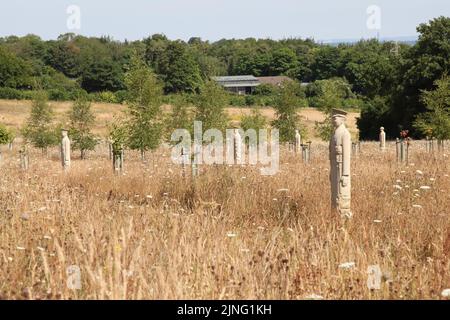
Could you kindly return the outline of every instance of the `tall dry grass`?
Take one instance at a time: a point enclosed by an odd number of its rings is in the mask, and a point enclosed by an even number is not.
[[[325,144],[314,144],[311,164],[303,164],[300,157],[282,149],[280,173],[264,178],[255,167],[218,166],[202,167],[198,180],[182,179],[180,168],[170,162],[170,150],[161,149],[148,155],[148,163],[141,163],[138,153],[126,152],[124,176],[115,176],[104,145],[86,160],[78,160],[75,153],[70,171],[63,174],[56,149],[45,156],[38,150],[32,150],[30,157],[30,170],[21,171],[17,151],[4,151],[0,171],[0,297],[10,299],[302,299],[315,294],[327,299],[439,299],[442,290],[450,286],[449,263],[450,249],[450,163],[447,155],[426,155],[421,142],[414,142],[409,165],[397,165],[393,145],[389,144],[389,152],[382,154],[375,143],[363,143],[360,157],[352,159],[352,207],[354,214],[352,221],[344,221],[330,213],[327,149]],[[379,265],[384,274],[380,290],[369,290],[366,285],[368,265]],[[77,265],[81,271],[81,290],[68,289],[67,267]],[[355,262],[355,267],[348,269],[338,267],[345,262]],[[419,189],[429,185],[429,190]]]

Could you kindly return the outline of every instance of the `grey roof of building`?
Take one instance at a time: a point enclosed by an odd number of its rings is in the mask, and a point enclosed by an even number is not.
[[[222,76],[214,77],[213,79],[219,82],[224,82],[245,81],[253,81],[258,82],[258,79],[252,75],[240,75],[238,76]]]
[[[235,82],[219,83],[224,87],[228,87],[226,88],[233,87],[253,87],[258,86],[261,84],[258,82],[247,82],[241,81],[243,82]]]
[[[244,75],[242,76],[226,76],[214,77],[213,79],[218,82],[218,83],[224,87],[228,88],[233,87],[254,87],[260,85],[260,84],[259,80],[255,77],[251,75]]]

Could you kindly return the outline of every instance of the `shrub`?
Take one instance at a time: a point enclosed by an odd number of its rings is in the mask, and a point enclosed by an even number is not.
[[[255,105],[256,101],[256,100],[255,96],[250,95],[246,95],[248,96],[245,96],[245,104],[246,106],[250,106]]]
[[[235,94],[229,94],[229,104],[232,106],[244,106],[246,105],[245,101],[245,97],[244,96],[240,96]]]
[[[116,92],[115,93],[117,103],[121,103],[120,104],[124,103],[127,99],[128,94],[126,90],[120,90]]]
[[[0,145],[6,144],[10,142],[14,139],[14,135],[12,131],[5,127],[4,125],[0,124]]]
[[[88,99],[91,101],[95,102],[110,103],[117,103],[117,98],[113,92],[105,91],[103,92],[99,92],[91,93],[88,95]]]
[[[21,91],[13,88],[4,87],[0,87],[0,99],[14,99],[19,100],[23,99],[23,96]]]
[[[56,101],[65,101],[70,100],[70,95],[66,90],[62,89],[50,89],[48,90],[47,91],[49,100]]]

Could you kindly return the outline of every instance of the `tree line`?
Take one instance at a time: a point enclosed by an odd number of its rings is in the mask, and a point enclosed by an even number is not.
[[[257,76],[287,75],[300,83],[311,83],[307,87],[295,91],[298,98],[295,103],[298,108],[307,105],[327,110],[331,107],[360,108],[361,114],[358,124],[361,139],[376,139],[379,126],[384,126],[390,138],[396,137],[401,129],[409,129],[413,136],[420,136],[424,134],[423,126],[418,124],[419,116],[428,111],[425,100],[421,97],[424,91],[431,91],[437,88],[437,81],[445,76],[450,66],[450,17],[439,17],[416,27],[419,34],[418,41],[413,45],[391,42],[381,42],[375,39],[360,41],[354,44],[324,45],[309,39],[286,39],[277,41],[268,39],[225,39],[212,43],[195,37],[186,42],[179,40],[171,40],[161,34],[156,34],[139,41],[116,41],[108,37],[90,38],[72,34],[62,35],[55,40],[45,41],[34,35],[0,38],[0,98],[34,98],[31,93],[39,89],[45,90],[51,100],[75,100],[78,96],[87,94],[87,99],[123,103],[130,100],[126,76],[132,67],[134,53],[141,57],[145,66],[150,68],[161,85],[164,101],[170,97],[170,103],[177,103],[178,96],[197,96],[212,76],[250,74]],[[278,90],[263,85],[251,97],[228,96],[228,104],[274,105],[279,97]]]

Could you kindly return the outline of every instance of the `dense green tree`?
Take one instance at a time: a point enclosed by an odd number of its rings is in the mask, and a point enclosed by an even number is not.
[[[388,128],[396,127],[389,115],[389,97],[377,96],[371,99],[368,99],[362,104],[361,109],[361,113],[359,118],[357,118],[357,125],[359,130],[359,134],[360,138],[367,140],[378,140],[379,136],[380,126],[387,128],[386,133],[387,138],[392,138],[397,137],[398,130],[392,130]]]
[[[31,79],[31,69],[27,62],[20,58],[15,55],[8,50],[0,47],[0,87],[21,88],[25,88],[31,84],[30,77]]]
[[[88,101],[86,96],[80,96],[73,104],[69,114],[70,127],[69,130],[70,137],[72,141],[72,146],[74,150],[80,150],[81,155],[81,159],[85,159],[86,151],[94,149],[97,144],[97,139],[92,133],[92,128],[95,122],[95,116],[91,109],[91,103]]]
[[[81,72],[80,59],[80,48],[73,42],[59,41],[55,41],[50,44],[46,58],[47,64],[71,78],[75,78],[80,76]]]
[[[155,72],[160,73],[159,69],[160,61],[165,53],[168,45],[170,41],[169,41],[165,35],[159,34],[155,34],[143,40],[145,47],[145,60],[147,64],[155,70]]]
[[[270,75],[276,75],[287,74],[288,72],[296,69],[298,65],[297,57],[294,51],[289,48],[281,48],[273,52],[271,59],[269,70]]]
[[[183,43],[176,41],[169,44],[162,59],[159,61],[158,69],[161,75],[164,80],[166,92],[196,92],[199,88],[202,82],[199,66],[190,52]]]
[[[391,84],[392,92],[368,102],[368,108],[362,112],[358,125],[363,138],[371,138],[367,124],[371,123],[375,127],[385,126],[387,132],[398,132],[402,129],[417,129],[410,132],[413,137],[420,137],[422,133],[417,126],[413,128],[413,124],[418,115],[427,111],[421,95],[422,90],[433,90],[434,82],[450,69],[450,17],[439,17],[421,25],[416,29],[419,33],[419,38],[416,44],[408,49],[401,48],[400,53],[393,55],[398,59],[396,80]],[[375,105],[379,106],[378,110],[374,109]],[[389,104],[386,111],[385,103]]]
[[[223,131],[227,128],[228,122],[228,117],[225,110],[228,100],[227,93],[214,81],[207,81],[200,89],[200,93],[196,96],[195,105],[196,105],[195,120],[202,121],[203,131],[214,128]]]
[[[294,82],[285,82],[278,92],[274,105],[276,112],[276,119],[272,121],[272,125],[279,130],[279,134],[280,142],[291,142],[295,140],[295,129],[299,129],[300,125],[300,118],[298,114],[298,109],[305,106],[301,99],[299,99],[298,94],[300,92],[299,83],[292,81]]]
[[[23,134],[26,140],[31,142],[34,147],[42,149],[43,153],[49,147],[57,144],[59,140],[57,131],[53,124],[54,117],[54,113],[51,107],[48,103],[47,94],[42,91],[38,91],[35,95],[32,106],[30,116],[27,121],[26,125],[23,130]]]
[[[268,120],[262,113],[260,109],[261,108],[256,107],[251,109],[251,113],[242,117],[240,125],[243,130],[245,131],[249,129],[253,129],[257,131],[262,129],[266,129],[268,125]]]
[[[115,162],[115,156],[121,154],[129,138],[128,134],[129,134],[128,126],[127,125],[126,120],[121,117],[115,116],[112,122],[108,124],[108,131],[109,139],[112,145],[112,152]]]
[[[184,129],[188,130],[193,135],[193,126],[194,110],[194,106],[188,101],[187,96],[181,95],[176,97],[172,104],[172,109],[170,114],[165,122],[166,124],[166,135],[168,140],[170,140],[171,135],[175,129]]]
[[[341,70],[342,67],[341,62],[340,52],[339,48],[331,46],[322,46],[324,47],[317,48],[313,51],[314,59],[310,67],[312,71],[311,77],[313,81],[314,80],[327,79],[338,76],[341,76],[342,71]]]
[[[5,126],[4,125],[0,123],[0,145],[3,145],[9,143],[13,140],[14,136],[13,132]]]
[[[106,59],[92,60],[90,64],[84,69],[81,79],[81,84],[84,89],[90,92],[109,91],[115,91],[119,90],[123,88],[123,73],[121,67],[113,62],[113,61],[107,58]]]
[[[421,97],[423,102],[427,108],[427,112],[419,114],[414,122],[414,126],[424,135],[437,139],[440,144],[444,140],[450,139],[450,77],[446,75],[443,77],[435,81],[435,90],[429,90],[431,91],[423,90]]]
[[[161,120],[162,114],[161,107],[163,90],[162,85],[158,80],[153,72],[145,63],[141,57],[136,54],[131,58],[130,68],[125,77],[125,82],[128,92],[128,99],[126,102],[128,106],[128,119],[127,123],[128,133],[128,146],[132,149],[140,151],[143,160],[146,151],[155,149],[159,146],[163,131]]]
[[[361,41],[356,44],[343,49],[341,54],[343,62],[343,76],[352,84],[352,88],[356,93],[361,94],[369,98],[377,96],[384,96],[390,94],[395,87],[397,70],[400,66],[400,62],[397,55],[391,51],[395,49],[389,45],[383,44],[374,39],[367,41]]]
[[[425,24],[421,24],[417,29],[419,36],[418,42],[405,54],[405,60],[400,71],[402,75],[403,80],[396,95],[392,98],[392,105],[390,111],[390,116],[401,126],[409,128],[417,115],[426,111],[426,107],[420,97],[422,90],[429,90],[433,89],[433,83],[450,69],[450,18],[446,17],[439,17]],[[418,132],[412,132],[413,136]]]

